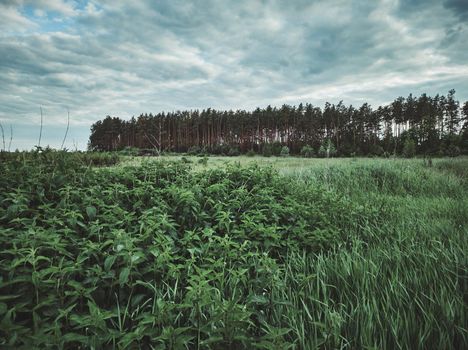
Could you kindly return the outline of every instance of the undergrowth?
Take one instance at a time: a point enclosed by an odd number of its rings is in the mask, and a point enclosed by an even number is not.
[[[467,291],[466,230],[466,203],[456,178],[447,179],[434,170],[419,167],[397,168],[378,166],[321,169],[301,178],[283,177],[270,168],[230,166],[193,173],[186,162],[155,162],[133,167],[94,169],[87,162],[47,153],[3,161],[0,166],[0,345],[5,348],[97,348],[209,349],[418,348],[463,348],[467,343],[466,296]]]

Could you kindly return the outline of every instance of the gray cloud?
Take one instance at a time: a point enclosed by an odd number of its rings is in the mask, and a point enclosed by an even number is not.
[[[466,21],[467,19],[468,21],[468,1],[464,0],[447,0],[444,2],[444,6],[449,9],[453,10],[456,15],[461,19]]]
[[[321,105],[327,100],[356,104],[368,101],[375,105],[388,102],[397,96],[412,93],[446,93],[448,89],[455,88],[460,99],[468,99],[468,87],[466,1],[457,0],[433,1],[412,0],[348,1],[249,1],[227,2],[203,0],[195,2],[175,1],[96,2],[55,0],[49,1],[8,0],[0,2],[0,120],[4,126],[14,125],[17,146],[29,148],[35,145],[40,105],[45,110],[45,130],[49,130],[47,142],[58,147],[65,129],[67,107],[72,113],[72,127],[80,147],[85,147],[90,124],[108,114],[127,117],[144,112],[155,112],[191,108],[253,108],[270,104],[309,102]],[[67,147],[74,148],[72,138]]]

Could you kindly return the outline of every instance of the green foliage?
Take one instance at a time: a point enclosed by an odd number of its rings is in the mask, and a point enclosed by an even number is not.
[[[337,152],[335,147],[332,141],[330,140],[325,140],[319,148],[318,153],[319,157],[333,157]]]
[[[309,145],[304,145],[306,146],[303,146],[300,152],[300,155],[305,158],[311,158],[315,156],[314,148]]]
[[[246,154],[246,156],[250,157],[254,157],[256,154],[254,150],[252,149],[250,149]]]
[[[184,162],[152,161],[137,167],[91,168],[71,154],[48,152],[0,156],[0,198],[0,344],[2,348],[129,348],[206,349],[466,348],[465,282],[467,241],[464,227],[468,205],[464,181],[467,166],[461,158],[445,160],[431,168],[415,161],[389,161],[370,165],[357,162],[320,168],[286,178],[270,168],[242,167],[236,164],[223,168],[194,171]]]
[[[416,145],[413,139],[408,137],[405,141],[404,144],[402,153],[404,157],[409,158],[411,158],[415,156],[416,152]]]
[[[128,146],[119,152],[121,155],[128,156],[138,156],[140,154],[140,150],[138,148],[134,147],[128,147]]]
[[[345,214],[337,210],[349,205],[319,188],[302,185],[297,187],[270,169],[230,167],[226,170],[211,170],[200,174],[190,172],[185,162],[146,164],[141,167],[96,170],[90,171],[82,165],[8,161],[1,164],[0,219],[4,233],[1,237],[1,293],[8,324],[0,339],[5,344],[33,347],[54,344],[68,347],[83,346],[103,347],[118,344],[125,347],[181,341],[187,344],[213,344],[248,348],[270,338],[269,329],[274,332],[282,325],[270,317],[264,318],[273,303],[281,303],[283,299],[264,288],[275,288],[279,281],[288,252],[297,251],[317,252],[332,247],[340,242],[342,233],[339,225],[332,220]],[[289,344],[286,335],[281,333],[274,338],[282,344]],[[179,332],[175,338],[171,338],[168,327],[175,327],[171,332]],[[333,215],[325,213],[332,207],[336,208]],[[267,303],[258,303],[266,297]]]
[[[410,94],[407,98],[399,97],[389,104],[373,109],[367,102],[358,107],[346,106],[341,102],[334,104],[326,102],[323,109],[309,104],[296,106],[286,105],[276,108],[269,106],[251,111],[240,109],[233,111],[216,110],[209,108],[204,110],[164,112],[156,114],[143,114],[136,118],[125,120],[109,116],[92,124],[89,145],[89,150],[115,151],[124,149],[129,146],[138,147],[143,150],[141,154],[159,155],[159,148],[163,153],[170,152],[179,153],[188,151],[189,155],[207,154],[224,155],[234,155],[238,153],[231,148],[237,148],[243,153],[250,148],[254,147],[256,151],[267,157],[280,155],[281,147],[287,145],[291,154],[298,155],[303,145],[308,144],[318,148],[321,157],[343,156],[348,157],[354,153],[361,156],[381,156],[386,152],[394,154],[401,154],[406,137],[411,137],[417,145],[415,151],[419,154],[446,155],[450,144],[460,148],[462,154],[468,154],[468,121],[467,102],[461,104],[456,100],[454,89],[445,96],[438,94],[432,97],[422,93],[418,98]],[[327,145],[332,139],[338,149],[338,153]],[[261,145],[256,145],[254,140],[261,140]]]
[[[272,143],[267,143],[263,145],[263,151],[262,149],[263,156],[267,157],[274,156],[280,156],[283,146],[280,142],[274,142]]]
[[[280,154],[280,156],[284,157],[288,157],[289,155],[289,147],[285,146],[284,145],[281,149]]]
[[[206,157],[201,158],[198,160],[198,164],[200,164],[204,166],[207,166],[208,162],[208,157],[204,156]]]
[[[35,151],[29,152],[22,151],[8,152],[0,152],[0,162],[12,162],[17,163],[21,162],[25,164],[29,163],[39,164],[39,166],[46,166],[46,164],[53,166],[60,166],[60,170],[69,167],[75,168],[81,166],[112,166],[118,164],[120,161],[120,155],[115,152],[70,152],[48,148],[44,148],[38,147]]]
[[[190,155],[199,155],[197,154],[201,153],[201,148],[199,146],[193,145],[195,146],[192,146],[188,149],[187,154]]]
[[[461,153],[460,147],[457,146],[453,144],[450,144],[447,148],[447,155],[451,157],[455,157],[460,155]]]
[[[385,152],[383,148],[383,147],[377,144],[374,144],[369,147],[369,154],[373,156],[383,156],[387,158],[389,158],[385,156]]]
[[[228,151],[227,155],[230,156],[238,156],[240,155],[240,151],[239,147],[235,146],[231,146]]]
[[[264,144],[262,149],[262,153],[264,157],[271,157],[273,154],[272,146],[269,144]]]

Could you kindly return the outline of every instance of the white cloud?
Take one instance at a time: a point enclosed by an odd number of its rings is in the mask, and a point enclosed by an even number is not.
[[[74,1],[12,0],[0,6],[0,121],[6,125],[13,123],[19,127],[37,127],[39,105],[46,111],[45,125],[59,129],[65,125],[67,106],[72,113],[72,126],[85,130],[95,121],[109,114],[125,117],[142,113],[191,108],[252,108],[274,104],[309,102],[320,105],[327,100],[356,104],[366,100],[375,105],[412,92],[445,93],[448,86],[456,88],[460,99],[468,98],[467,43],[463,36],[467,28],[453,8],[437,1],[421,2],[414,13],[411,6],[402,12],[402,1],[384,0],[374,2],[337,0],[312,2],[306,1],[224,2],[207,0],[194,3],[179,1],[89,2],[80,5]],[[80,139],[81,145],[86,145],[86,139]]]
[[[16,33],[23,33],[36,27],[35,23],[22,14],[19,9],[14,7],[3,4],[0,4],[0,36],[7,36],[12,35]]]

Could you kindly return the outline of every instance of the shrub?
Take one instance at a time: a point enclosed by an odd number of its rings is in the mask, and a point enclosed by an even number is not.
[[[279,156],[281,155],[281,151],[283,146],[281,142],[277,141],[276,141],[271,144],[272,148],[272,152],[274,156]]]
[[[193,145],[195,146],[192,146],[188,149],[187,154],[190,155],[197,155],[201,152],[201,148],[199,146]]]
[[[247,157],[254,157],[256,154],[254,150],[252,149],[250,149],[246,154]]]
[[[264,157],[271,157],[273,154],[272,148],[271,144],[266,143],[263,147],[262,153]]]
[[[324,145],[321,145],[318,150],[318,156],[323,158],[326,157],[327,153],[326,152],[326,147],[325,149]]]
[[[283,146],[281,149],[280,156],[283,157],[288,157],[290,153],[289,147],[287,146]]]
[[[300,155],[305,158],[309,158],[314,157],[315,153],[314,152],[313,146],[312,148],[310,145],[306,145],[301,148]]]
[[[229,149],[228,154],[226,155],[231,156],[239,156],[240,154],[240,150],[238,146],[231,146]]]
[[[208,157],[204,156],[206,157],[201,158],[198,160],[198,164],[200,164],[204,166],[207,166],[208,162]]]
[[[120,157],[118,153],[112,152],[86,152],[81,154],[80,154],[79,158],[87,165],[98,166],[110,166],[115,165],[120,162]]]
[[[406,138],[406,140],[405,140],[402,153],[404,157],[409,158],[411,158],[415,156],[416,152],[416,145],[414,140],[410,138]]]
[[[448,156],[453,157],[459,156],[461,153],[461,151],[459,147],[453,144],[450,144],[447,148],[446,153]]]
[[[324,141],[320,147],[319,146],[318,155],[321,157],[331,157],[335,155],[336,155],[337,152],[335,147],[332,141],[327,139],[327,140]]]
[[[120,154],[126,156],[138,156],[139,154],[139,149],[135,147],[125,147],[124,149],[120,151]]]
[[[276,141],[272,143],[268,143],[264,144],[262,153],[265,157],[276,156],[280,156],[283,146],[280,142]]]
[[[370,147],[369,152],[370,155],[377,156],[383,156],[384,152],[384,150],[381,145],[376,144],[372,144]]]

